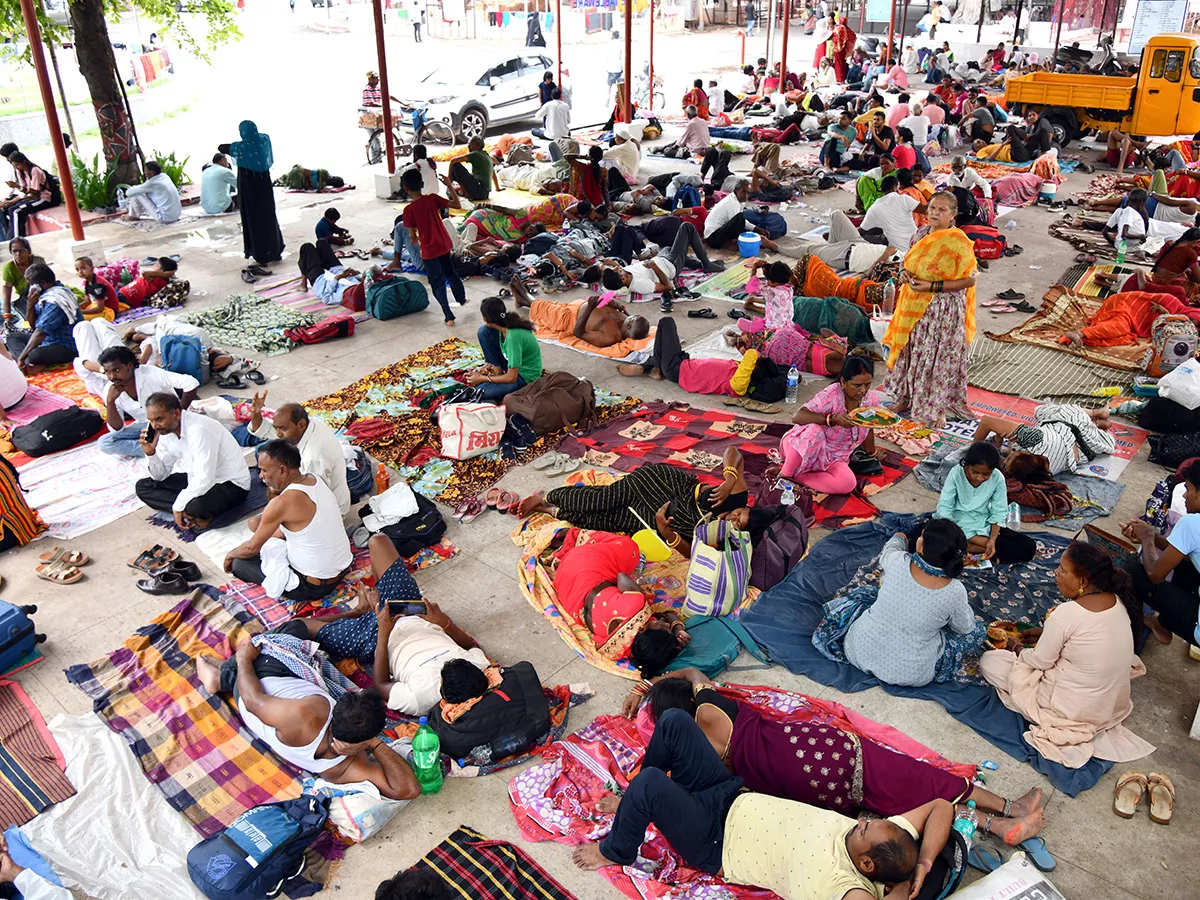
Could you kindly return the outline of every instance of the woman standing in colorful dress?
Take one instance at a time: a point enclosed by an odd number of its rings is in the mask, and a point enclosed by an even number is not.
[[[937,428],[944,428],[947,418],[973,418],[967,404],[967,349],[975,335],[975,259],[973,242],[955,224],[958,207],[955,195],[940,191],[928,204],[929,225],[919,229],[905,258],[895,311],[882,343],[888,347],[890,372],[881,388],[896,399],[896,412],[906,411],[911,418]]]

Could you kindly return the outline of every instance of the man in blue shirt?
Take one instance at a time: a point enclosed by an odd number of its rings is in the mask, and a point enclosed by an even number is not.
[[[354,243],[354,239],[348,230],[336,225],[340,218],[340,212],[335,208],[327,208],[315,228],[315,233],[318,240],[325,239],[332,246],[347,246]]]
[[[205,166],[202,172],[200,204],[206,214],[215,215],[235,210],[237,206],[235,193],[237,178],[226,155],[218,152],[213,158],[211,163]]]
[[[33,331],[12,331],[8,337],[5,345],[15,357],[18,365],[26,376],[36,375],[46,367],[69,362],[77,356],[77,349],[72,333],[73,326],[83,319],[73,294],[59,282],[51,269],[43,264],[34,264],[27,269],[25,276],[29,285],[28,302],[28,320],[33,327]]]

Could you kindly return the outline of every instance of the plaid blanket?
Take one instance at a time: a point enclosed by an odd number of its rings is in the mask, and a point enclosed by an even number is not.
[[[420,860],[414,868],[431,871],[451,886],[448,896],[487,900],[513,900],[519,898],[546,900],[575,900],[574,896],[556,881],[521,849],[507,842],[487,840],[482,834],[465,826],[460,827]]]
[[[441,457],[441,435],[435,411],[445,395],[465,385],[465,372],[484,363],[479,347],[451,337],[381,369],[337,391],[308,401],[305,406],[337,429],[343,429],[361,419],[370,419],[372,427],[366,435],[353,437],[353,441],[378,460],[397,468],[413,489],[450,507],[496,484],[512,466],[527,463],[558,444],[567,433],[566,428],[540,437],[532,446],[518,454],[505,456],[502,447],[470,460],[458,461]],[[597,413],[601,424],[637,407],[640,401],[597,389]]]
[[[526,841],[551,841],[571,845],[601,840],[610,830],[613,816],[596,811],[596,803],[609,793],[626,788],[639,767],[646,746],[633,721],[617,716],[601,716],[575,733],[555,743],[543,753],[544,762],[524,770],[509,781],[509,800],[517,825]],[[731,884],[687,866],[657,831],[651,827],[634,866],[600,868],[600,874],[633,900],[697,900],[720,897],[738,900],[776,900],[774,893],[753,887]],[[974,777],[976,766],[953,763],[893,728],[877,723],[836,703],[770,687],[725,684],[720,692],[758,709],[765,717],[778,721],[829,724],[964,777]]]
[[[986,332],[987,336],[997,341],[1008,343],[1026,343],[1070,354],[1101,365],[1137,373],[1142,371],[1141,361],[1150,345],[1148,338],[1129,345],[1106,347],[1085,347],[1075,350],[1058,343],[1059,338],[1071,331],[1076,331],[1088,325],[1089,321],[1099,310],[1103,302],[1101,298],[1070,290],[1062,286],[1053,286],[1045,293],[1042,305],[1038,312],[1021,324],[1003,333]]]

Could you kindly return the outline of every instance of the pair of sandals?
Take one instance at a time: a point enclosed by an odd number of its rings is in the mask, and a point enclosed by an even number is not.
[[[1006,247],[1002,254],[1006,257],[1013,257],[1023,253],[1023,247],[1017,244],[1013,244]]]
[[[1032,314],[1036,312],[1036,308],[1023,299],[1025,295],[1012,291],[1004,291],[992,300],[983,301],[982,305],[988,308],[994,314],[1018,312]]]
[[[254,284],[259,277],[266,277],[272,275],[274,272],[256,263],[243,268],[241,272],[241,277],[244,282],[250,284]]]
[[[78,568],[90,562],[90,558],[83,552],[55,546],[50,550],[39,555],[39,564],[35,569],[36,577],[58,584],[72,584],[84,579],[84,573]]]
[[[174,550],[157,544],[145,548],[135,557],[127,562],[130,567],[144,572],[151,577],[136,581],[137,587],[144,592],[153,595],[184,594],[190,589],[189,583],[201,580],[201,571],[195,563],[182,560]]]
[[[1042,872],[1052,872],[1058,864],[1048,850],[1045,840],[1038,835],[1020,842],[1013,849],[1025,852],[1032,864]],[[977,844],[970,849],[967,861],[971,867],[986,873],[993,872],[1005,863],[997,851],[984,844]]]
[[[541,456],[532,463],[533,468],[541,471],[548,477],[557,477],[574,472],[580,467],[580,460],[569,455],[558,451],[551,451]]]
[[[734,407],[741,407],[749,411],[765,414],[775,414],[781,412],[781,407],[775,404],[771,404],[750,398],[744,397],[728,397],[724,399],[724,405]]]
[[[1148,776],[1138,772],[1128,771],[1120,776],[1114,789],[1113,810],[1118,816],[1128,819],[1133,818],[1144,793],[1149,793],[1149,816],[1152,822],[1169,826],[1172,818],[1176,800],[1175,791],[1172,781],[1162,773],[1151,772]]]
[[[248,360],[237,360],[229,366],[220,374],[215,376],[214,380],[218,387],[226,389],[245,389],[248,385],[241,380],[243,376],[247,381],[260,386],[266,385],[266,377],[257,369],[256,364]]]

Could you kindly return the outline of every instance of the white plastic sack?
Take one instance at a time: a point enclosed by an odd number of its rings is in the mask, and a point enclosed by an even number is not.
[[[47,724],[64,755],[66,775],[77,790],[76,795],[51,807],[21,828],[35,849],[44,856],[68,888],[78,888],[97,900],[205,900],[187,876],[186,853],[202,838],[182,814],[172,809],[160,791],[146,779],[127,742],[109,729],[96,714],[78,716],[58,715]]]
[[[1189,410],[1194,410],[1200,407],[1200,360],[1190,359],[1159,379],[1159,396],[1172,400]]]
[[[208,416],[218,421],[228,430],[232,431],[238,424],[232,404],[224,398],[219,396],[195,399],[189,407],[189,411]]]
[[[954,900],[1065,900],[1064,896],[1055,888],[1046,875],[1033,866],[1023,852],[1017,852],[998,869],[967,886],[961,888],[953,894]]]
[[[465,460],[479,456],[499,446],[506,424],[505,410],[502,406],[480,403],[457,403],[442,406],[439,411],[439,422],[442,440],[442,456],[450,459]]]

